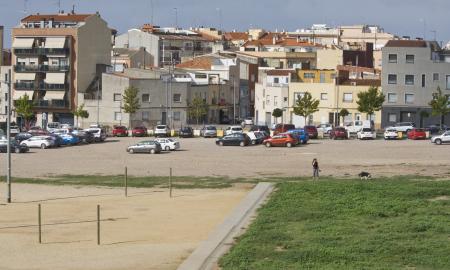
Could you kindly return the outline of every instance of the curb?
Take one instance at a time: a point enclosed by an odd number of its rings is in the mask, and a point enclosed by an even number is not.
[[[252,191],[246,196],[226,219],[223,223],[216,227],[216,229],[209,235],[208,239],[202,242],[194,251],[176,270],[205,270],[214,269],[220,257],[226,253],[232,245],[234,241],[234,238],[243,233],[245,229],[244,226],[250,223],[251,218],[259,207],[271,193],[275,186],[271,183],[258,183]]]

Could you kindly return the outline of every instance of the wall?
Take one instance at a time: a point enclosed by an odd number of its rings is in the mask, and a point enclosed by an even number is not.
[[[3,64],[3,43],[4,35],[3,37],[4,31],[4,27],[2,26],[0,26],[0,66],[4,65]]]
[[[285,112],[283,116],[277,119],[271,115],[275,108],[283,109],[289,107],[289,90],[288,85],[275,87],[262,83],[257,83],[255,87],[255,121],[257,125],[266,125],[270,126],[275,123],[280,123],[283,121],[287,122],[289,120],[288,116]],[[270,113],[270,118],[266,117]]]
[[[153,60],[152,65],[158,68],[159,64],[159,59],[160,55],[159,50],[159,36],[155,35],[142,31],[138,29],[132,29],[128,31],[128,32],[118,36],[116,39],[115,47],[120,48],[132,48],[136,49],[141,47],[145,47],[147,52],[148,52],[153,56]]]
[[[337,66],[343,64],[343,50],[337,49],[321,49],[323,50],[318,50],[316,51],[317,55],[317,69],[336,69]]]

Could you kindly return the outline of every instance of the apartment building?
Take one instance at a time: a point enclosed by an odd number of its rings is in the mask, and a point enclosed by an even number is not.
[[[198,33],[193,31],[167,27],[165,28],[148,24],[144,24],[140,29],[130,29],[125,33],[116,37],[115,42],[115,48],[130,48],[134,49],[144,47],[152,55],[153,59],[152,67],[163,67],[169,65],[175,65],[193,58],[197,56],[214,52],[213,49],[215,42],[214,40],[204,38]]]
[[[391,125],[397,122],[409,121],[414,122],[418,127],[422,124],[425,126],[432,124],[440,123],[439,117],[432,117],[429,103],[432,99],[435,92],[438,86],[446,94],[450,94],[450,55],[449,51],[442,50],[438,44],[434,41],[412,40],[393,40],[388,42],[382,51],[383,62],[382,79],[382,83],[383,91],[386,96],[386,100],[383,106],[382,125],[383,127]],[[422,111],[427,112],[431,116],[423,117]],[[445,120],[448,126],[450,123],[450,117],[447,116]]]
[[[8,95],[8,86],[6,82],[10,80],[9,75],[11,71],[11,66],[0,66],[0,124],[3,129],[4,124],[5,125],[6,125],[7,115],[7,109],[9,96]],[[14,111],[12,111],[12,119],[14,119],[15,115]]]
[[[111,31],[99,14],[87,14],[61,13],[47,15],[37,14],[28,16],[22,19],[19,25],[12,29],[13,96],[14,101],[27,94],[34,107],[37,125],[45,125],[45,122],[57,121],[65,123],[74,123],[74,118],[72,113],[80,103],[77,99],[85,93],[98,76],[100,67],[111,65]]]
[[[136,49],[122,48],[114,48],[111,53],[112,53],[111,64],[114,72],[122,72],[128,68],[145,68],[149,67],[153,65],[153,58],[150,53],[148,53],[144,47]]]
[[[3,63],[3,43],[4,35],[3,37],[4,33],[4,27],[0,25],[0,66],[1,66],[5,65]]]

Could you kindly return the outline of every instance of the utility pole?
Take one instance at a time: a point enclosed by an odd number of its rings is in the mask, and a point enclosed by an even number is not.
[[[100,85],[100,78],[98,78],[97,85],[97,127],[99,127],[99,109],[100,105],[99,102],[100,104],[99,100],[100,96],[99,97]]]
[[[175,14],[175,28],[178,29],[178,17],[177,8],[174,8]]]
[[[8,77],[6,83],[8,87],[8,96],[7,117],[7,197],[7,203],[11,203],[11,131],[10,133],[11,125],[11,74],[11,70],[9,70],[8,75]]]
[[[233,86],[233,124],[235,124],[236,118],[236,102],[235,85],[235,77],[233,76],[232,82]]]

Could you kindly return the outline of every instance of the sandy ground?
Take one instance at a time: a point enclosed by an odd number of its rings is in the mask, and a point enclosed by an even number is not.
[[[13,188],[14,204],[0,204],[0,270],[17,269],[157,269],[175,269],[217,225],[221,223],[250,189],[243,187],[219,190],[174,190],[174,198],[169,198],[167,190],[149,189],[130,189],[128,198],[124,198],[122,189],[15,184]],[[96,205],[101,204],[101,246],[96,243]],[[39,202],[42,206],[42,219],[43,225],[42,244],[38,243],[37,211]],[[6,185],[2,184],[0,188],[4,190]]]
[[[427,141],[386,141],[382,140],[368,141],[351,140],[347,141],[313,140],[308,145],[292,148],[267,148],[261,145],[245,147],[220,147],[215,145],[215,139],[196,138],[192,139],[179,139],[181,143],[181,151],[153,155],[145,154],[128,154],[125,150],[127,146],[143,139],[140,138],[109,138],[106,143],[43,150],[39,149],[32,149],[32,153],[26,154],[13,154],[13,172],[14,176],[31,177],[44,177],[48,175],[75,174],[99,174],[108,175],[123,174],[124,166],[128,166],[129,174],[138,176],[153,175],[168,175],[169,167],[173,168],[174,175],[183,176],[218,176],[241,177],[296,176],[311,176],[311,162],[314,157],[318,158],[323,175],[343,176],[350,175],[355,175],[361,171],[370,171],[374,176],[381,175],[386,176],[412,174],[438,176],[450,176],[450,145],[437,146]],[[0,164],[5,164],[5,154],[0,154]]]

